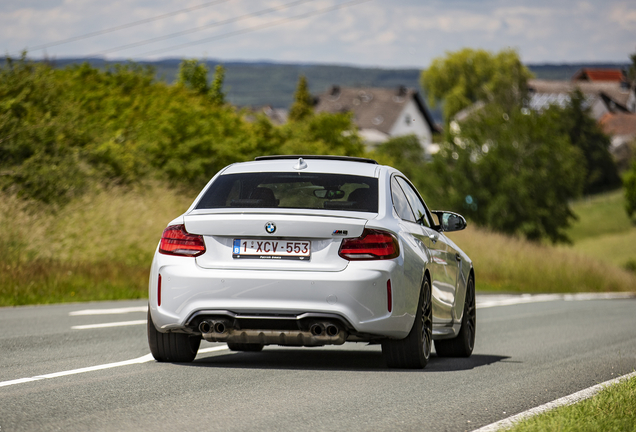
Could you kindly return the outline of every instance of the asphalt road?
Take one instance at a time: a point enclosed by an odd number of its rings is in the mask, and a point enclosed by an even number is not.
[[[231,431],[461,431],[474,429],[629,372],[636,370],[636,299],[614,300],[554,301],[478,308],[476,351],[470,359],[444,359],[433,356],[425,371],[392,370],[385,368],[379,347],[353,343],[331,348],[296,348],[266,347],[262,353],[233,353],[218,345],[205,343],[194,364],[161,364],[148,359],[143,301],[90,303],[0,309],[0,432],[25,431],[163,431],[188,430]],[[81,372],[81,368],[110,364],[137,358],[137,363]],[[111,311],[115,308],[126,313],[96,315],[76,312],[97,309]],[[96,328],[91,325],[122,322],[130,325]]]

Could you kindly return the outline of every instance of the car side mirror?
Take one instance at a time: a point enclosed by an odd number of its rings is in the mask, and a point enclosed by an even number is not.
[[[467,222],[465,218],[457,213],[444,211],[433,211],[432,213],[436,215],[438,219],[439,223],[439,227],[441,231],[446,232],[450,232],[462,230],[467,227]]]

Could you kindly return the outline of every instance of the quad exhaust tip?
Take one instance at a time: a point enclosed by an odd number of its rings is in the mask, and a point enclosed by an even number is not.
[[[223,334],[227,332],[228,328],[225,322],[221,321],[211,321],[205,320],[207,321],[202,321],[199,325],[199,331],[204,334],[210,333],[214,332],[215,333]]]
[[[324,331],[323,326],[320,324],[314,324],[310,327],[310,331],[312,335],[316,336],[320,336]]]
[[[216,333],[221,333],[221,334],[226,332],[226,327],[224,323],[222,322],[218,322],[214,323],[214,329]]]
[[[338,335],[340,331],[339,327],[333,324],[329,323],[324,324],[322,323],[316,323],[310,326],[310,331],[313,336],[318,336],[325,335],[330,337],[334,337]]]
[[[210,333],[211,329],[211,326],[209,322],[207,321],[202,321],[199,325],[199,331],[202,333]]]
[[[339,333],[339,328],[336,326],[332,324],[331,324],[326,327],[326,331],[327,335],[333,337],[338,335]]]

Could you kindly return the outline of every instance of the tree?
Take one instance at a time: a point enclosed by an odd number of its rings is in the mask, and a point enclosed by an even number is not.
[[[630,55],[630,59],[632,63],[628,71],[628,78],[632,84],[636,83],[636,53],[634,53]]]
[[[443,113],[448,124],[459,111],[470,106],[478,101],[489,102],[495,102],[508,109],[519,104],[527,94],[527,80],[532,77],[531,72],[522,64],[516,51],[509,49],[503,50],[496,55],[484,50],[475,50],[466,48],[456,52],[448,52],[445,57],[435,58],[428,69],[422,72],[421,79],[421,85],[426,91],[432,106],[436,106],[439,102],[443,102]]]
[[[0,189],[7,190],[24,198],[37,200],[49,204],[64,204],[84,190],[89,173],[82,161],[81,149],[86,143],[90,135],[80,124],[81,114],[77,111],[69,113],[69,107],[76,108],[76,105],[66,104],[62,96],[64,88],[56,78],[56,75],[49,65],[32,63],[26,59],[26,53],[17,61],[6,57],[4,64],[0,69]]]
[[[308,89],[308,85],[305,75],[300,75],[294,97],[294,102],[290,108],[289,117],[289,122],[297,122],[305,119],[313,114],[313,99]]]
[[[553,116],[557,133],[568,135],[571,144],[580,149],[584,157],[586,175],[583,193],[590,194],[620,187],[621,181],[615,161],[609,151],[611,143],[609,137],[605,135],[598,124],[591,116],[590,109],[586,103],[585,96],[578,88],[570,96],[570,102],[564,107],[552,106],[547,110],[546,115]]]
[[[221,65],[216,65],[214,77],[210,90],[210,99],[213,104],[217,106],[225,105],[225,95],[223,91],[223,86],[225,75],[225,68]]]
[[[210,90],[207,79],[209,71],[208,67],[204,64],[195,59],[188,60],[186,59],[181,62],[179,66],[178,77],[177,82],[182,85],[202,95],[206,95]]]
[[[425,152],[417,136],[412,135],[394,137],[380,144],[377,148],[370,156],[375,159],[380,163],[393,166],[399,170],[411,180],[422,195],[429,207],[437,207],[438,201],[439,197],[431,192],[438,188],[437,177],[430,172],[430,165]],[[443,199],[438,202],[448,206],[448,201]]]
[[[284,140],[279,150],[283,154],[322,154],[356,156],[364,156],[364,146],[356,130],[351,113],[323,113],[307,116],[303,121],[290,122],[282,126]]]
[[[625,208],[628,215],[631,218],[636,211],[636,163],[634,163],[629,171],[625,174],[624,179],[624,184]]]
[[[546,238],[553,242],[567,241],[564,231],[575,217],[569,206],[568,202],[580,194],[584,174],[581,151],[571,145],[567,135],[556,133],[555,118],[518,107],[508,111],[496,104],[489,104],[459,125],[455,125],[434,161],[433,168],[439,178],[439,190],[429,191],[445,197],[444,201],[479,225],[509,234],[520,234],[530,240],[537,241]]]

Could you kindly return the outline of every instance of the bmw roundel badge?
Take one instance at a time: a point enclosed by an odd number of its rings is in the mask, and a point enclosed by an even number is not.
[[[274,222],[267,222],[265,225],[265,229],[267,233],[272,234],[276,231],[276,226]]]

